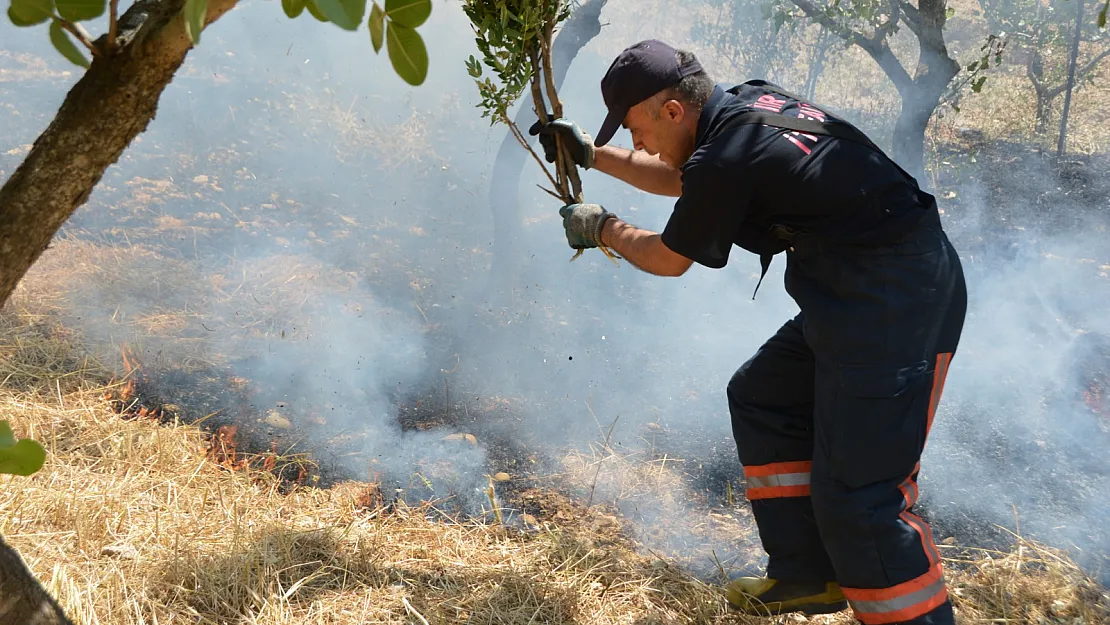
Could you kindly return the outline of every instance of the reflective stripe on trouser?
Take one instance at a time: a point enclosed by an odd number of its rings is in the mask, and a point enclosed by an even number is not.
[[[746,491],[746,495],[749,500],[789,497],[808,497],[810,493],[810,473],[812,465],[812,461],[801,461],[797,462],[784,462],[744,467]]]
[[[922,576],[890,588],[882,589],[861,589],[842,587],[842,590],[857,618],[866,625],[882,625],[907,621],[923,616],[944,604],[948,597],[947,590],[943,579],[941,565],[937,562]]]

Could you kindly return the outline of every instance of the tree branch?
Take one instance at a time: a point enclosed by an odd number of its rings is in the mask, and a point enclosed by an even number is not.
[[[873,39],[877,40],[882,37],[892,34],[898,22],[901,18],[901,9],[899,0],[889,0],[890,10],[890,14],[888,18],[881,26],[877,28],[875,37]]]
[[[116,42],[118,27],[118,0],[110,0],[109,5],[109,25],[105,47],[108,52],[114,52],[116,48]]]
[[[910,29],[914,34],[920,37],[921,33],[921,25],[919,12],[917,8],[908,2],[901,0],[900,5],[901,11],[903,15],[903,21]]]
[[[809,18],[837,35],[841,38],[850,43],[857,43],[862,40],[867,40],[863,35],[834,20],[809,0],[791,0],[792,3],[803,11]]]
[[[808,17],[848,42],[859,46],[866,51],[887,75],[901,94],[912,85],[913,81],[909,74],[891,50],[887,41],[885,32],[881,30],[877,31],[875,37],[869,38],[836,21],[818,7],[810,0],[790,0],[793,4],[802,10]]]
[[[1080,76],[1084,76],[1094,70],[1101,61],[1109,56],[1110,56],[1110,48],[1107,48],[1093,58],[1077,72]]]
[[[1084,77],[1095,69],[1102,60],[1110,56],[1110,47],[1097,55],[1081,68],[1078,68],[1076,72],[1076,81],[1075,88],[1078,90],[1081,86],[1080,79]],[[1066,81],[1056,86],[1049,88],[1043,82],[1039,82],[1030,75],[1029,78],[1034,84],[1035,91],[1043,92],[1045,98],[1049,101],[1053,100],[1066,90],[1067,86]]]
[[[68,32],[83,45],[95,56],[99,56],[100,52],[98,48],[91,41],[87,32],[78,24],[74,24],[59,16],[54,16],[54,19],[58,21],[64,30]]]
[[[559,118],[563,116],[562,104],[559,98],[553,77],[554,72],[551,49],[555,24],[554,17],[545,25],[545,34],[541,47],[545,81],[548,99],[552,106],[555,117]],[[575,203],[582,203],[582,187],[577,168],[565,146],[561,136],[556,135],[557,145],[564,168],[563,174],[570,181],[570,199]]]
[[[1045,85],[1044,83],[1033,69],[1033,65],[1037,62],[1038,51],[1033,50],[1030,55],[1026,63],[1026,71],[1027,77],[1033,85],[1036,92],[1040,93],[1045,90]]]

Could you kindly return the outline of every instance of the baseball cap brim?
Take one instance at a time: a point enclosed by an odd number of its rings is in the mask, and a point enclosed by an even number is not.
[[[600,130],[595,138],[594,144],[597,148],[607,144],[621,127],[627,114],[627,109],[621,109],[610,109],[604,121]]]

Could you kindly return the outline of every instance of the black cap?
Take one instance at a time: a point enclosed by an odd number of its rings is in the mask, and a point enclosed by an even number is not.
[[[675,48],[657,40],[645,40],[628,47],[618,55],[601,81],[602,96],[609,111],[594,142],[596,146],[604,146],[621,126],[629,109],[659,92],[678,83],[681,79],[703,70],[700,64],[694,57],[680,66]]]

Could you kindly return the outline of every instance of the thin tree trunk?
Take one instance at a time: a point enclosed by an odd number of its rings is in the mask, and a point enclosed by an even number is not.
[[[494,239],[490,289],[496,294],[505,294],[516,286],[518,272],[521,266],[520,242],[522,238],[522,227],[519,209],[519,186],[525,164],[532,161],[508,131],[496,155],[488,196],[493,217]],[[588,0],[564,22],[553,44],[554,80],[557,88],[561,87],[569,67],[579,52],[601,30],[600,13],[608,0]],[[537,118],[530,106],[522,105],[513,121],[525,132]]]
[[[17,552],[0,538],[0,623],[7,625],[73,625],[61,608],[29,571]]]
[[[1063,109],[1057,147],[1057,157],[1062,156],[1066,149],[1067,128],[1073,91],[1075,83],[1075,76],[1083,25],[1085,0],[1077,0],[1077,14],[1075,34],[1069,60],[1068,72]]]
[[[5,304],[19,281],[48,245],[57,231],[79,206],[83,205],[107,168],[115,162],[136,136],[143,132],[154,117],[159,98],[192,47],[179,16],[185,0],[139,0],[119,19],[119,50],[113,55],[94,57],[91,66],[67,95],[52,123],[37,139],[25,160],[0,189],[0,305]],[[207,21],[214,21],[235,6],[237,0],[209,0]]]
[[[1050,106],[1050,101],[1046,93],[1042,88],[1036,91],[1035,129],[1035,134],[1042,134],[1046,131]]]
[[[924,139],[929,120],[935,111],[947,87],[959,71],[960,66],[950,55],[947,49],[943,31],[947,16],[946,0],[920,0],[914,19],[915,23],[913,30],[917,36],[919,47],[919,59],[911,84],[900,90],[902,109],[896,123],[892,154],[893,158],[918,180],[922,187],[926,186],[924,167]]]

